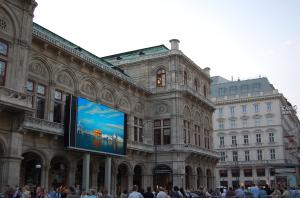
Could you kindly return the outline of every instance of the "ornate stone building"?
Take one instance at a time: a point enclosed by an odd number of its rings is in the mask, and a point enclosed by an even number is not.
[[[213,81],[212,86],[212,99],[216,105],[216,110],[213,116],[214,131],[213,136],[214,144],[214,149],[220,153],[220,160],[216,168],[216,180],[218,185],[223,186],[234,186],[242,183],[247,186],[253,183],[260,184],[266,183],[275,186],[276,183],[286,185],[295,186],[299,180],[299,158],[300,160],[299,145],[300,129],[299,120],[291,105],[283,95],[276,90],[267,78],[261,78],[245,80],[229,81],[221,77],[212,77]],[[288,109],[289,111],[283,110]]]
[[[202,69],[179,50],[179,40],[171,40],[171,49],[161,45],[100,58],[69,41],[42,27],[32,21],[34,9],[37,5],[34,0],[0,0],[0,186],[22,184],[40,185],[47,188],[63,184],[73,186],[79,183],[84,189],[105,186],[115,195],[134,184],[143,187],[157,185],[167,186],[173,184],[191,189],[200,186],[215,187],[214,169],[219,157],[212,149],[212,115],[214,107],[208,98],[210,87],[209,68]],[[80,96],[122,111],[128,115],[127,126],[127,153],[125,157],[82,152],[65,149],[64,144],[64,105],[67,95]]]

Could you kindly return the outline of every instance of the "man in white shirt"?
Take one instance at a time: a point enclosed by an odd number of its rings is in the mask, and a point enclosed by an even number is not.
[[[168,197],[166,193],[164,192],[164,188],[163,187],[159,187],[159,192],[156,197],[157,198],[167,198]]]
[[[143,195],[141,193],[137,192],[138,188],[138,186],[134,185],[132,189],[132,191],[129,195],[128,198],[143,198]]]

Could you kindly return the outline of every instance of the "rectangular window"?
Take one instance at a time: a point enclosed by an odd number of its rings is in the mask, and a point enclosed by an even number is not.
[[[257,160],[262,160],[262,150],[257,150]]]
[[[272,104],[273,103],[269,102],[267,104],[267,111],[272,111]]]
[[[170,144],[171,142],[171,132],[170,123],[171,123],[170,119],[165,119],[161,120],[155,120],[154,123],[154,144],[157,145],[166,144]],[[143,122],[140,118],[139,120],[140,128],[142,128],[142,124]],[[140,134],[142,137],[142,130],[140,130]]]
[[[254,104],[254,110],[256,113],[259,112],[259,104]]]
[[[220,146],[224,146],[224,136],[223,136],[221,137],[220,138]]]
[[[232,178],[233,177],[239,177],[240,175],[240,170],[238,169],[231,169]]]
[[[274,143],[274,138],[275,140],[274,136],[274,133],[269,133],[269,141],[270,143]]]
[[[254,122],[255,126],[255,127],[259,127],[260,125],[260,118],[256,118],[254,119],[255,123]]]
[[[36,103],[36,116],[37,118],[44,119],[45,109],[45,99],[38,97],[37,96]]]
[[[184,121],[184,143],[186,144],[190,144],[190,122],[185,120]]]
[[[267,125],[269,126],[273,124],[273,119],[269,117],[268,119],[267,117]]]
[[[161,129],[154,129],[154,144],[157,145],[161,145]]]
[[[219,129],[224,129],[224,120],[219,120]]]
[[[26,90],[30,92],[34,92],[34,82],[30,80],[27,80],[26,85]]]
[[[220,155],[221,153],[221,159],[220,157],[221,162],[225,162],[225,152],[221,152]]]
[[[236,151],[232,151],[233,162],[234,160],[235,162],[238,161],[238,152]]]
[[[223,115],[223,108],[218,108],[218,112],[220,116]]]
[[[38,84],[37,87],[37,93],[41,95],[45,95],[45,86],[40,84]]]
[[[226,89],[224,88],[219,88],[219,96],[224,96],[226,91]]]
[[[265,169],[263,168],[257,168],[256,170],[258,178],[259,177],[264,177],[265,175]]]
[[[200,143],[200,137],[201,133],[200,135],[201,130],[200,132],[200,126],[196,125],[195,126],[195,145],[201,146],[200,145],[201,141]]]
[[[8,54],[8,43],[1,39],[0,40],[0,55],[7,56]]]
[[[143,120],[137,117],[134,117],[134,141],[143,142]]]
[[[249,152],[250,154],[249,150],[246,150],[245,153],[245,161],[249,161],[250,160],[250,156]]]
[[[248,135],[245,135],[243,136],[244,140],[244,144],[248,145],[249,143],[249,139]]]
[[[276,158],[275,149],[270,149],[270,158],[271,160],[275,160]]]
[[[61,101],[62,99],[62,92],[58,90],[55,90],[55,100],[57,100]]]
[[[247,107],[246,109],[247,106],[246,105],[242,105],[242,113],[246,113],[247,111]]]
[[[261,134],[256,134],[256,143],[261,143]]]
[[[226,170],[219,170],[219,173],[220,177],[228,177],[228,171]]]
[[[232,145],[237,145],[237,143],[236,136],[232,136]]]
[[[236,121],[234,120],[230,120],[231,129],[232,128],[236,128]]]
[[[236,95],[237,93],[237,87],[235,86],[231,86],[229,89],[230,96],[231,95]]]
[[[7,61],[0,60],[0,85],[4,85],[5,83],[6,68],[7,63],[5,62]]]
[[[247,177],[252,177],[252,169],[244,169],[244,176]]]
[[[233,107],[232,105],[230,108],[230,114],[233,115],[234,115],[235,109],[234,105]]]

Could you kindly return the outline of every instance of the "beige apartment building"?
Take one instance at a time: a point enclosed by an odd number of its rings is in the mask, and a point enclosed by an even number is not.
[[[136,184],[141,187],[161,185],[167,187],[174,185],[182,186],[188,189],[194,189],[200,186],[215,188],[215,167],[218,160],[218,154],[212,150],[212,116],[214,109],[213,103],[208,99],[211,82],[208,68],[201,69],[179,49],[179,41],[175,39],[171,40],[171,48],[161,45],[122,53],[101,58],[83,49],[79,46],[33,22],[33,14],[37,3],[33,0],[2,0],[0,4],[0,186],[9,185],[40,185],[46,188],[53,186],[64,185],[74,186],[78,184],[84,189],[106,186],[114,196]],[[79,96],[123,112],[127,113],[127,156],[119,156],[102,153],[85,152],[64,148],[64,105],[68,95]]]
[[[229,81],[219,76],[212,78],[212,99],[217,107],[213,117],[214,134],[214,149],[220,153],[220,159],[216,169],[216,183],[220,186],[235,186],[241,184],[248,186],[252,184],[269,184],[273,186],[279,184],[294,186],[299,184],[299,132],[300,134],[299,120],[292,106],[283,95],[276,90],[266,77],[246,80]]]

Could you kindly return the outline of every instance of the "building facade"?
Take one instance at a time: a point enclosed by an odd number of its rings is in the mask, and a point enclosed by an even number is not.
[[[33,22],[33,13],[37,3],[33,0],[3,0],[0,5],[0,186],[9,185],[40,185],[46,188],[53,186],[66,185],[72,186],[81,185],[83,189],[96,188],[105,185],[112,194],[116,195],[135,184],[141,187],[161,185],[167,187],[176,185],[191,189],[201,186],[215,187],[214,169],[218,160],[218,154],[212,150],[212,115],[215,105],[208,99],[211,81],[208,68],[202,69],[179,50],[179,41],[175,39],[171,40],[171,49],[161,45],[100,58]],[[64,106],[68,95],[79,96],[127,113],[127,153],[126,157],[84,152],[64,148]]]
[[[295,186],[295,181],[299,180],[298,168],[299,160],[299,121],[296,114],[293,110],[285,114],[282,110],[286,107],[290,109],[291,105],[282,94],[277,91],[269,82],[267,78],[260,78],[248,80],[229,81],[221,77],[213,77],[212,90],[212,99],[216,105],[216,110],[213,116],[213,121],[214,131],[213,135],[214,139],[214,149],[220,153],[220,160],[217,165],[216,174],[217,185],[224,186],[235,186],[241,184],[248,186],[253,183],[258,184],[269,184],[274,186],[277,183],[288,183]]]

